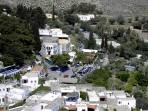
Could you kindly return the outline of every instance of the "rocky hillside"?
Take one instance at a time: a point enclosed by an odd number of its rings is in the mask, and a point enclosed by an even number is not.
[[[116,16],[121,14],[125,16],[139,15],[143,15],[148,16],[148,0],[54,0],[57,7],[57,9],[62,9],[69,8],[73,3],[88,2],[95,3],[99,9],[100,9],[104,10],[105,14],[112,15]],[[16,5],[21,3],[29,7],[30,6],[38,6],[42,7],[45,11],[50,11],[52,2],[52,0],[0,0],[0,3],[7,4],[9,4],[11,6],[16,6]]]

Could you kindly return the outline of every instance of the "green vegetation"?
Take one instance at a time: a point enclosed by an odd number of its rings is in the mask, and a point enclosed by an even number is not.
[[[117,20],[118,24],[123,25],[124,25],[125,21],[123,16],[119,15],[121,16],[118,16]]]
[[[85,54],[81,52],[77,52],[76,62],[79,63],[79,62],[86,63],[86,58],[87,60],[86,54]]]
[[[40,78],[39,81],[39,85],[40,83],[42,87],[45,82],[45,79],[44,78]]]
[[[79,21],[79,19],[77,15],[68,14],[64,16],[66,22],[70,23],[69,24],[74,26],[76,22],[77,24]]]
[[[50,91],[50,87],[44,86],[41,85],[41,86],[36,89],[33,91],[32,91],[30,95],[33,95],[37,93],[48,92]]]
[[[121,71],[123,72],[118,72],[116,75],[117,78],[124,82],[128,82],[127,81],[129,77],[130,76],[128,72]]]
[[[27,101],[23,100],[21,101],[20,101],[14,105],[9,107],[11,108],[9,109],[21,106],[23,106],[26,102]]]
[[[86,81],[89,83],[91,83],[98,86],[103,86],[107,87],[107,82],[108,80],[111,76],[111,72],[107,69],[100,69],[96,70],[87,76]]]
[[[110,18],[109,21],[110,24],[113,25],[115,24],[116,20],[114,18]]]
[[[83,101],[84,100],[88,99],[88,94],[85,92],[80,91],[80,99],[81,97]]]
[[[0,16],[0,53],[2,54],[2,58],[1,56],[0,60],[4,62],[4,66],[13,65],[11,64],[21,65],[25,64],[25,61],[28,60],[32,61],[34,59],[33,56],[34,52],[36,52],[40,51],[41,45],[39,37],[38,28],[42,28],[44,27],[46,22],[46,18],[41,8],[38,8],[40,7],[34,9],[30,8],[27,8],[23,6],[19,5],[16,10],[14,9],[12,9],[7,6],[0,6],[0,10],[3,10],[3,8],[6,8],[6,12],[7,12],[10,14],[14,13],[12,14],[14,15],[9,16],[2,14]]]
[[[26,8],[25,6],[19,5],[17,6],[16,15],[17,17],[21,18],[21,19],[26,21],[31,29],[32,29],[32,33],[35,41],[35,48],[36,50],[34,51],[40,51],[41,47],[41,43],[40,41],[38,29],[40,28],[44,28],[46,23],[47,22],[46,17],[42,9],[39,7],[33,9],[31,8]]]
[[[59,66],[63,66],[67,65],[68,62],[70,58],[68,54],[64,54],[60,55],[55,55],[51,56],[51,61],[52,59],[53,63]]]
[[[20,19],[18,18],[1,15],[0,18],[0,34],[1,32],[0,39],[0,53],[3,55],[1,59],[3,61],[5,66],[15,64],[19,65],[23,65],[25,60],[27,59],[31,59],[33,53],[32,52],[34,48],[34,41],[33,36],[30,29],[28,28],[27,24]]]
[[[74,4],[70,7],[72,8],[67,11],[67,12],[71,14],[76,13],[88,14],[89,13],[94,13],[95,11],[99,13],[99,11],[97,11],[96,6],[95,4],[85,3],[81,2],[83,3],[78,4]]]
[[[88,43],[87,44],[87,48],[90,49],[95,49],[96,47],[96,41],[93,36],[93,32],[90,32],[89,37]]]
[[[140,108],[144,109],[148,109],[148,100],[147,102],[148,98],[144,93],[142,90],[137,90],[139,91],[134,92],[134,96],[136,99],[136,104],[137,108],[142,109]]]

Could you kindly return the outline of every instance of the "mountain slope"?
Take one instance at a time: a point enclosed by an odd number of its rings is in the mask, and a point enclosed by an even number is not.
[[[88,2],[95,3],[99,9],[101,9],[106,13],[104,14],[112,15],[116,16],[121,14],[125,16],[142,15],[148,16],[148,0],[54,0],[56,5],[58,9],[69,8],[73,3]],[[51,1],[53,0],[0,0],[0,3],[7,4],[9,4],[11,6],[16,6],[16,5],[21,3],[29,7],[30,6],[38,6],[42,7],[45,11],[50,11],[52,2]]]

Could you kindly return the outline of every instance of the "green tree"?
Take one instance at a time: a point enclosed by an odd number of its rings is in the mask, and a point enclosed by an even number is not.
[[[2,62],[3,60],[4,66],[14,65],[13,64],[15,63],[13,59],[14,58],[9,55],[3,55],[1,59]]]
[[[110,18],[109,21],[110,24],[113,25],[115,25],[113,24],[117,21],[113,18]]]
[[[93,71],[91,74],[86,77],[86,81],[89,83],[91,83],[98,86],[103,86],[107,87],[108,84],[107,83],[108,80],[111,76],[111,72],[107,69],[100,69]]]
[[[89,39],[87,45],[88,45],[87,48],[90,49],[95,49],[96,45],[96,41],[93,36],[93,32],[90,32],[89,37]]]
[[[69,24],[74,26],[76,22],[77,24],[79,21],[79,19],[77,15],[67,14],[66,16],[65,14],[65,18],[64,16],[65,21],[69,23]]]
[[[88,99],[88,94],[85,92],[80,91],[80,99],[81,97],[83,101],[84,100]]]
[[[86,54],[82,53],[83,52],[78,52],[76,58],[76,62],[80,62],[85,63],[87,59]]]
[[[34,45],[34,41],[33,37],[32,32],[27,23],[20,19],[18,18],[5,16],[3,15],[1,16],[0,17],[0,34],[1,32],[0,39],[0,52],[3,56],[2,57],[2,61],[4,62],[5,66],[13,64],[19,65],[23,65],[25,60],[27,59],[30,60],[33,53]]]
[[[126,82],[127,82],[128,79],[130,75],[129,76],[128,72],[118,72],[116,75],[116,77],[120,79],[121,81]]]
[[[51,61],[52,59],[53,63],[61,67],[62,66],[68,65],[67,64],[70,58],[68,54],[63,54],[61,55],[55,55],[51,56]]]
[[[89,23],[87,22],[81,22],[80,28],[84,30],[85,31],[91,31],[91,28]]]
[[[125,21],[124,17],[120,15],[119,17],[118,15],[117,22],[121,25],[122,25],[126,22]]]

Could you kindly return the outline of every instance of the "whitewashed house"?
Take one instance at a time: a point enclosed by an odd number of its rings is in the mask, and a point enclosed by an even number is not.
[[[107,91],[101,92],[98,94],[101,99],[103,97],[104,99],[104,101],[109,101],[110,104],[107,104],[117,109],[123,107],[124,106],[128,107],[126,108],[130,110],[133,108],[133,109],[136,108],[136,99],[132,96],[131,96],[127,93],[121,90],[122,91],[118,91],[117,90],[113,91]],[[103,93],[103,96],[102,95]]]
[[[78,18],[82,21],[87,22],[85,21],[90,21],[90,20],[95,18],[95,15],[93,14],[84,14],[86,15],[81,14],[77,14]]]
[[[39,80],[38,73],[34,72],[30,72],[26,73],[23,77],[22,75],[21,81],[21,85],[24,86],[32,88],[30,89],[33,90],[40,86],[38,82],[39,82]]]
[[[60,91],[63,97],[66,97],[66,95],[74,92],[77,92],[77,90],[75,86],[71,86],[67,87],[60,87]]]
[[[11,99],[20,101],[26,99],[29,95],[29,91],[25,89],[19,88],[15,88],[11,89],[11,90],[9,94],[8,93],[9,97],[10,99],[11,97]]]
[[[49,31],[49,30],[45,28],[46,29],[39,29],[39,34],[41,38],[42,36],[45,37],[49,37],[50,36]]]
[[[48,29],[39,29],[40,38],[42,42],[42,47],[40,53],[41,55],[45,57],[45,56],[52,55],[62,54],[66,52],[69,52],[71,49],[70,44],[71,46],[70,38],[67,34],[63,33],[63,31],[62,30],[58,28],[50,29],[46,28]]]
[[[109,41],[107,42],[109,46],[110,45],[111,45],[115,48],[117,48],[121,46],[120,44],[115,41]],[[100,46],[101,46],[102,42],[102,39],[96,39],[96,44]]]
[[[13,87],[14,86],[7,84],[9,85],[5,84],[0,84],[0,93],[6,93],[10,92],[10,91]]]
[[[59,54],[59,47],[58,43],[53,43],[43,42],[42,47],[40,53],[43,57],[46,57],[47,55],[52,56],[50,55],[55,55]]]
[[[6,98],[8,98],[6,93],[0,93],[0,105],[3,106],[4,106]]]
[[[52,14],[48,13],[44,14],[46,15],[47,19],[52,19]],[[56,18],[59,16],[55,15],[55,19]]]
[[[81,103],[73,105],[66,105],[65,108],[70,111],[102,111],[104,110],[100,110],[99,104],[95,103],[83,102],[81,102]]]
[[[27,105],[24,107],[22,111],[60,111],[58,110],[62,107],[63,101],[63,99],[61,97],[61,93],[59,92],[50,92],[44,95],[34,95],[30,97],[25,101],[27,101]]]
[[[82,49],[81,51],[85,53],[97,53],[98,51],[99,50],[87,49]]]

